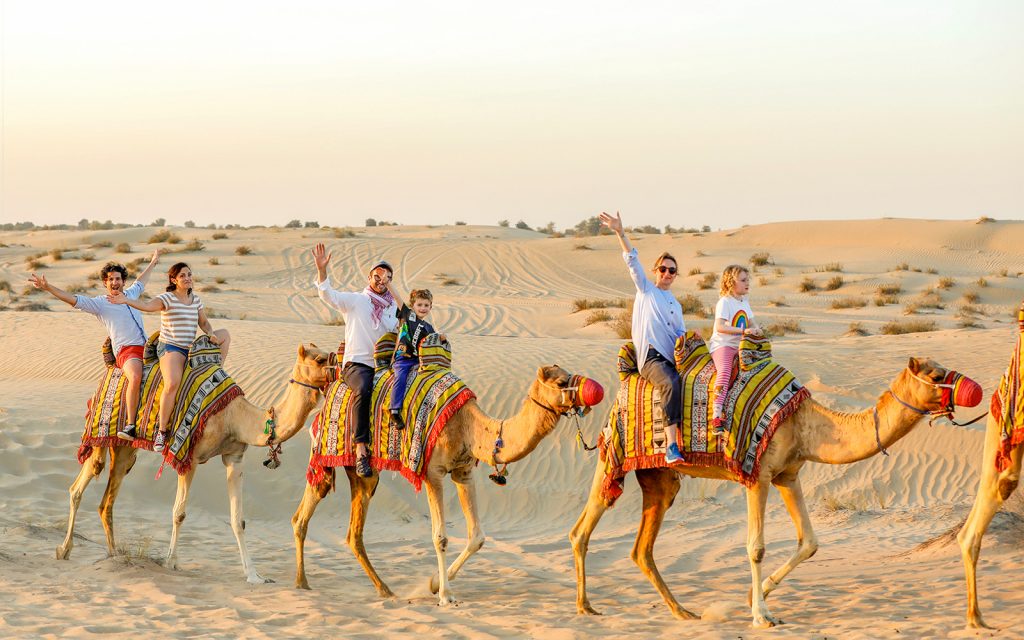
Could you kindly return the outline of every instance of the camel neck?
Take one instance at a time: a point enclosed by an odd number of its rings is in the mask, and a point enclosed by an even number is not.
[[[528,395],[523,401],[519,411],[512,417],[502,420],[498,420],[484,414],[474,402],[468,405],[471,417],[470,434],[472,456],[490,464],[494,459],[495,444],[500,434],[502,446],[496,456],[497,463],[510,463],[521,459],[533,451],[537,446],[556,426],[560,416],[551,409],[535,401]]]

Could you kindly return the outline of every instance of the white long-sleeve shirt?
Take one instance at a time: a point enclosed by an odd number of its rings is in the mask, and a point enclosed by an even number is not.
[[[631,331],[636,352],[638,369],[643,367],[651,346],[672,363],[676,340],[686,332],[681,306],[670,291],[659,289],[646,275],[638,259],[637,249],[633,248],[630,252],[624,252],[623,257],[627,265],[637,290],[633,308]]]
[[[378,327],[373,327],[372,316],[373,306],[369,296],[365,291],[355,292],[339,292],[331,287],[329,277],[322,282],[315,283],[320,298],[325,304],[341,311],[345,320],[345,347],[343,363],[355,362],[374,367],[374,353],[377,340],[386,333],[395,331],[397,327],[397,305],[393,303],[383,311]]]

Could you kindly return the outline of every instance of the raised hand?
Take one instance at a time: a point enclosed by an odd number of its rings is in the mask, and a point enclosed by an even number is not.
[[[156,265],[164,251],[163,247],[155,249],[151,258],[150,265]]]
[[[604,211],[600,215],[600,220],[602,224],[618,235],[623,233],[623,227],[620,214],[617,211],[614,217]]]
[[[31,285],[37,289],[43,290],[45,291],[47,289],[48,285],[47,279],[43,276],[32,273],[28,279],[28,281]]]
[[[321,271],[325,270],[332,257],[332,253],[327,253],[324,243],[317,243],[312,250],[312,254],[314,259],[314,263],[318,271]]]

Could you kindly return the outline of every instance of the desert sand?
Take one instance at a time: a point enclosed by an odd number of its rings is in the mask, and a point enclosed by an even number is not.
[[[486,544],[452,584],[459,606],[439,608],[427,585],[435,566],[426,499],[397,474],[385,473],[370,511],[366,537],[370,558],[398,597],[381,601],[343,542],[348,510],[347,485],[323,502],[311,523],[305,555],[312,592],[293,589],[294,553],[290,521],[303,491],[309,440],[305,433],[286,443],[281,469],[262,468],[263,451],[250,450],[245,459],[246,538],[257,569],[276,584],[247,585],[230,528],[223,467],[215,459],[198,470],[182,535],[177,572],[163,568],[175,485],[172,471],[156,481],[157,455],[142,452],[118,499],[114,522],[122,555],[109,559],[96,510],[106,477],[93,481],[81,504],[74,552],[66,562],[53,557],[64,532],[85,406],[101,375],[102,325],[43,293],[25,294],[26,258],[55,249],[65,249],[60,260],[44,254],[42,272],[58,287],[81,285],[93,296],[103,291],[91,276],[108,260],[132,261],[160,246],[179,251],[194,237],[205,249],[163,257],[163,270],[179,257],[191,263],[215,327],[228,327],[234,340],[229,370],[252,400],[266,405],[281,398],[299,341],[334,347],[343,335],[335,314],[315,297],[309,246],[322,239],[335,253],[331,274],[337,288],[362,288],[369,261],[382,256],[397,266],[398,288],[429,287],[435,292],[434,325],[445,330],[453,344],[454,368],[495,417],[515,412],[538,365],[554,363],[602,382],[607,397],[581,424],[588,441],[597,439],[618,384],[614,359],[622,340],[607,321],[585,325],[590,311],[573,312],[573,300],[630,298],[633,290],[614,238],[552,238],[526,230],[470,226],[355,228],[356,236],[338,238],[328,229],[233,229],[216,241],[212,230],[175,228],[181,244],[146,244],[154,230],[0,232],[0,306],[0,521],[0,637],[406,637],[427,634],[480,638],[529,637],[873,638],[974,637],[964,629],[965,591],[959,548],[948,532],[963,520],[975,496],[985,421],[971,427],[923,424],[883,456],[846,466],[806,465],[802,477],[821,547],[767,601],[784,625],[767,631],[750,629],[745,501],[740,485],[684,478],[655,550],[662,572],[683,606],[703,615],[699,622],[677,621],[628,556],[641,509],[635,480],[596,529],[588,558],[590,598],[603,617],[576,616],[574,570],[567,534],[584,505],[597,454],[576,448],[574,426],[566,420],[530,457],[512,466],[507,488],[492,485],[482,465],[476,477]],[[975,378],[987,392],[981,408],[960,410],[960,419],[983,412],[1010,356],[1016,334],[1015,310],[1024,293],[1024,222],[887,220],[777,223],[699,234],[633,236],[645,264],[665,249],[678,256],[682,273],[673,290],[713,308],[718,290],[697,288],[703,275],[767,252],[769,262],[755,272],[750,302],[763,325],[795,319],[801,331],[773,339],[775,358],[795,372],[817,400],[835,409],[858,410],[872,404],[912,356],[926,356]],[[1024,599],[1024,507],[1018,495],[992,523],[979,564],[981,603],[988,622],[1002,629],[982,636],[1020,637]],[[765,575],[784,561],[797,542],[781,500],[773,493],[767,511]],[[881,325],[894,320],[932,320],[935,331],[882,336]],[[447,492],[452,550],[465,543],[464,521],[452,489]],[[898,282],[897,301],[875,306],[877,288]],[[850,298],[867,304],[833,310],[833,301]],[[688,326],[706,329],[712,320],[690,314]],[[150,296],[163,289],[159,270],[147,288]],[[27,302],[46,306],[47,311],[18,311]],[[156,330],[159,316],[148,315],[146,331]],[[903,315],[913,301],[934,303]],[[130,243],[131,253],[114,253],[117,243]],[[841,286],[825,291],[827,280],[840,276]],[[252,255],[235,255],[239,245],[252,247]],[[818,290],[800,291],[807,277]]]

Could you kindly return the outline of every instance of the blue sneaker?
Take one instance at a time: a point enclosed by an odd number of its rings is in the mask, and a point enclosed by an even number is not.
[[[684,459],[676,443],[672,443],[666,448],[665,461],[667,465],[683,462]]]

